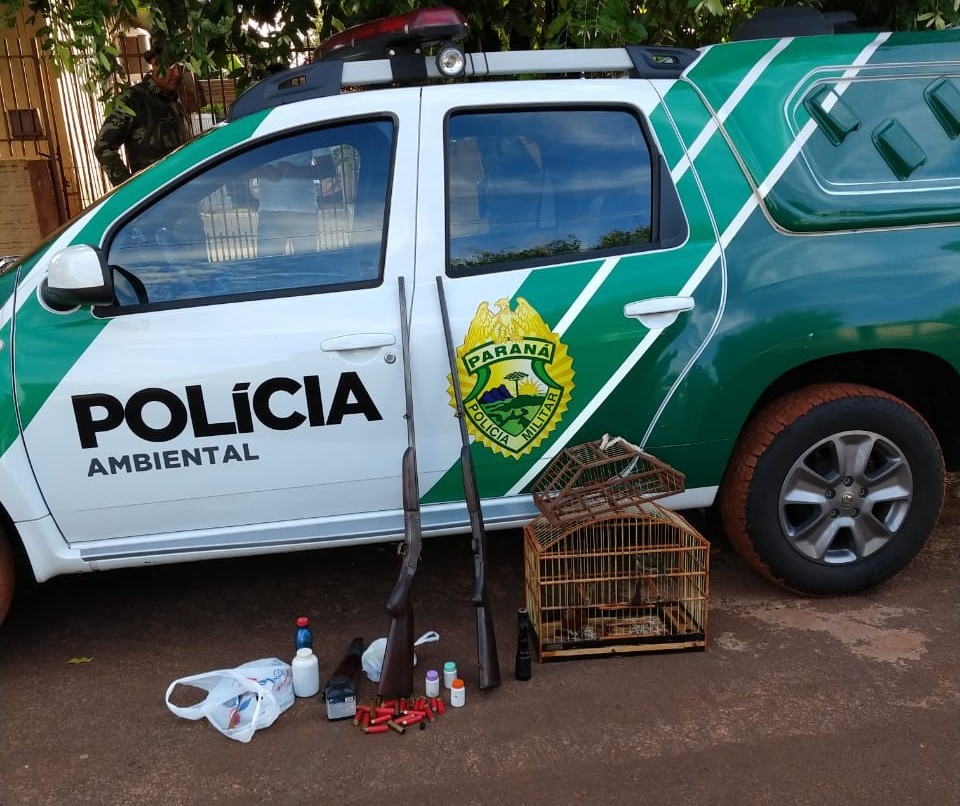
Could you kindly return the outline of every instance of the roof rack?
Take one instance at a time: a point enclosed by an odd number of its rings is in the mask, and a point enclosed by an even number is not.
[[[347,61],[331,58],[301,67],[281,71],[253,85],[234,102],[227,117],[229,122],[263,109],[303,100],[338,95],[343,87],[407,84],[448,78],[439,71],[432,56],[399,54],[390,58],[370,60]],[[633,78],[677,78],[700,54],[699,50],[673,47],[633,45],[621,48],[464,53],[466,63],[463,75],[476,78],[517,75],[554,75],[614,72],[626,72]]]

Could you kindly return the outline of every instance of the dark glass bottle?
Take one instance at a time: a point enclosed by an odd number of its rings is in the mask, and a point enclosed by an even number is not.
[[[518,641],[515,670],[515,676],[517,680],[528,680],[532,677],[531,660],[529,642],[529,625],[528,612],[525,607],[518,610]]]
[[[304,616],[298,618],[296,623],[297,627],[295,638],[295,651],[305,647],[313,649],[313,637],[308,618]]]

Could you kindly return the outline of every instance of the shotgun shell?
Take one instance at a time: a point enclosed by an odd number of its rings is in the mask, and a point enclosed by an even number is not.
[[[439,705],[438,707],[439,697],[430,697],[430,704],[434,711],[439,711]]]
[[[397,720],[397,723],[405,727],[414,724],[423,720],[423,714],[413,712],[406,715]]]
[[[433,722],[435,718],[432,710],[428,708],[421,712],[417,712],[423,714],[427,721]]]
[[[361,717],[360,723],[364,727],[368,726],[370,721],[371,716],[369,711],[364,711]]]
[[[386,708],[393,708],[397,704],[397,700],[395,699],[388,699],[384,700],[379,703],[380,706]]]
[[[375,726],[381,725],[386,723],[392,719],[393,715],[391,714],[383,714],[371,718],[369,724]]]
[[[405,732],[405,723],[399,723],[393,720],[389,720],[386,724],[390,728],[402,734]]]
[[[437,712],[442,716],[445,712],[445,707],[442,699],[438,698],[437,701]]]
[[[387,715],[393,716],[394,712],[394,708],[390,707],[390,708],[380,706],[375,708],[374,716]]]
[[[359,726],[362,717],[365,713],[369,713],[369,710],[367,706],[358,706],[354,717],[353,722],[354,726]]]
[[[377,725],[365,726],[363,729],[364,733],[370,734],[381,733],[386,733],[389,729],[385,723],[381,725]]]

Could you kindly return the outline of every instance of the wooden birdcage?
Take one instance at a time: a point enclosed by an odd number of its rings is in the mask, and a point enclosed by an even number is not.
[[[571,524],[555,524],[540,516],[524,527],[526,604],[540,660],[608,654],[705,648],[709,583],[709,544],[682,516],[649,502],[630,509]]]
[[[622,438],[604,439],[573,446],[563,450],[551,461],[532,487],[533,500],[541,512],[552,524],[571,523],[588,518],[619,511],[631,506],[683,491],[684,475]]]

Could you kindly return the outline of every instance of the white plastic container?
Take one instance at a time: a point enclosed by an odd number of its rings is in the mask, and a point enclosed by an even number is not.
[[[457,666],[455,662],[451,661],[444,662],[443,671],[443,682],[445,688],[450,689],[455,678],[457,678]]]
[[[465,685],[463,680],[457,677],[452,683],[450,694],[450,702],[452,707],[463,707],[465,704]]]
[[[308,697],[316,695],[319,691],[320,685],[318,659],[309,647],[299,648],[292,662],[293,689],[296,697]]]
[[[440,681],[438,671],[431,669],[426,672],[425,679],[425,695],[428,697],[438,697],[440,694]]]

